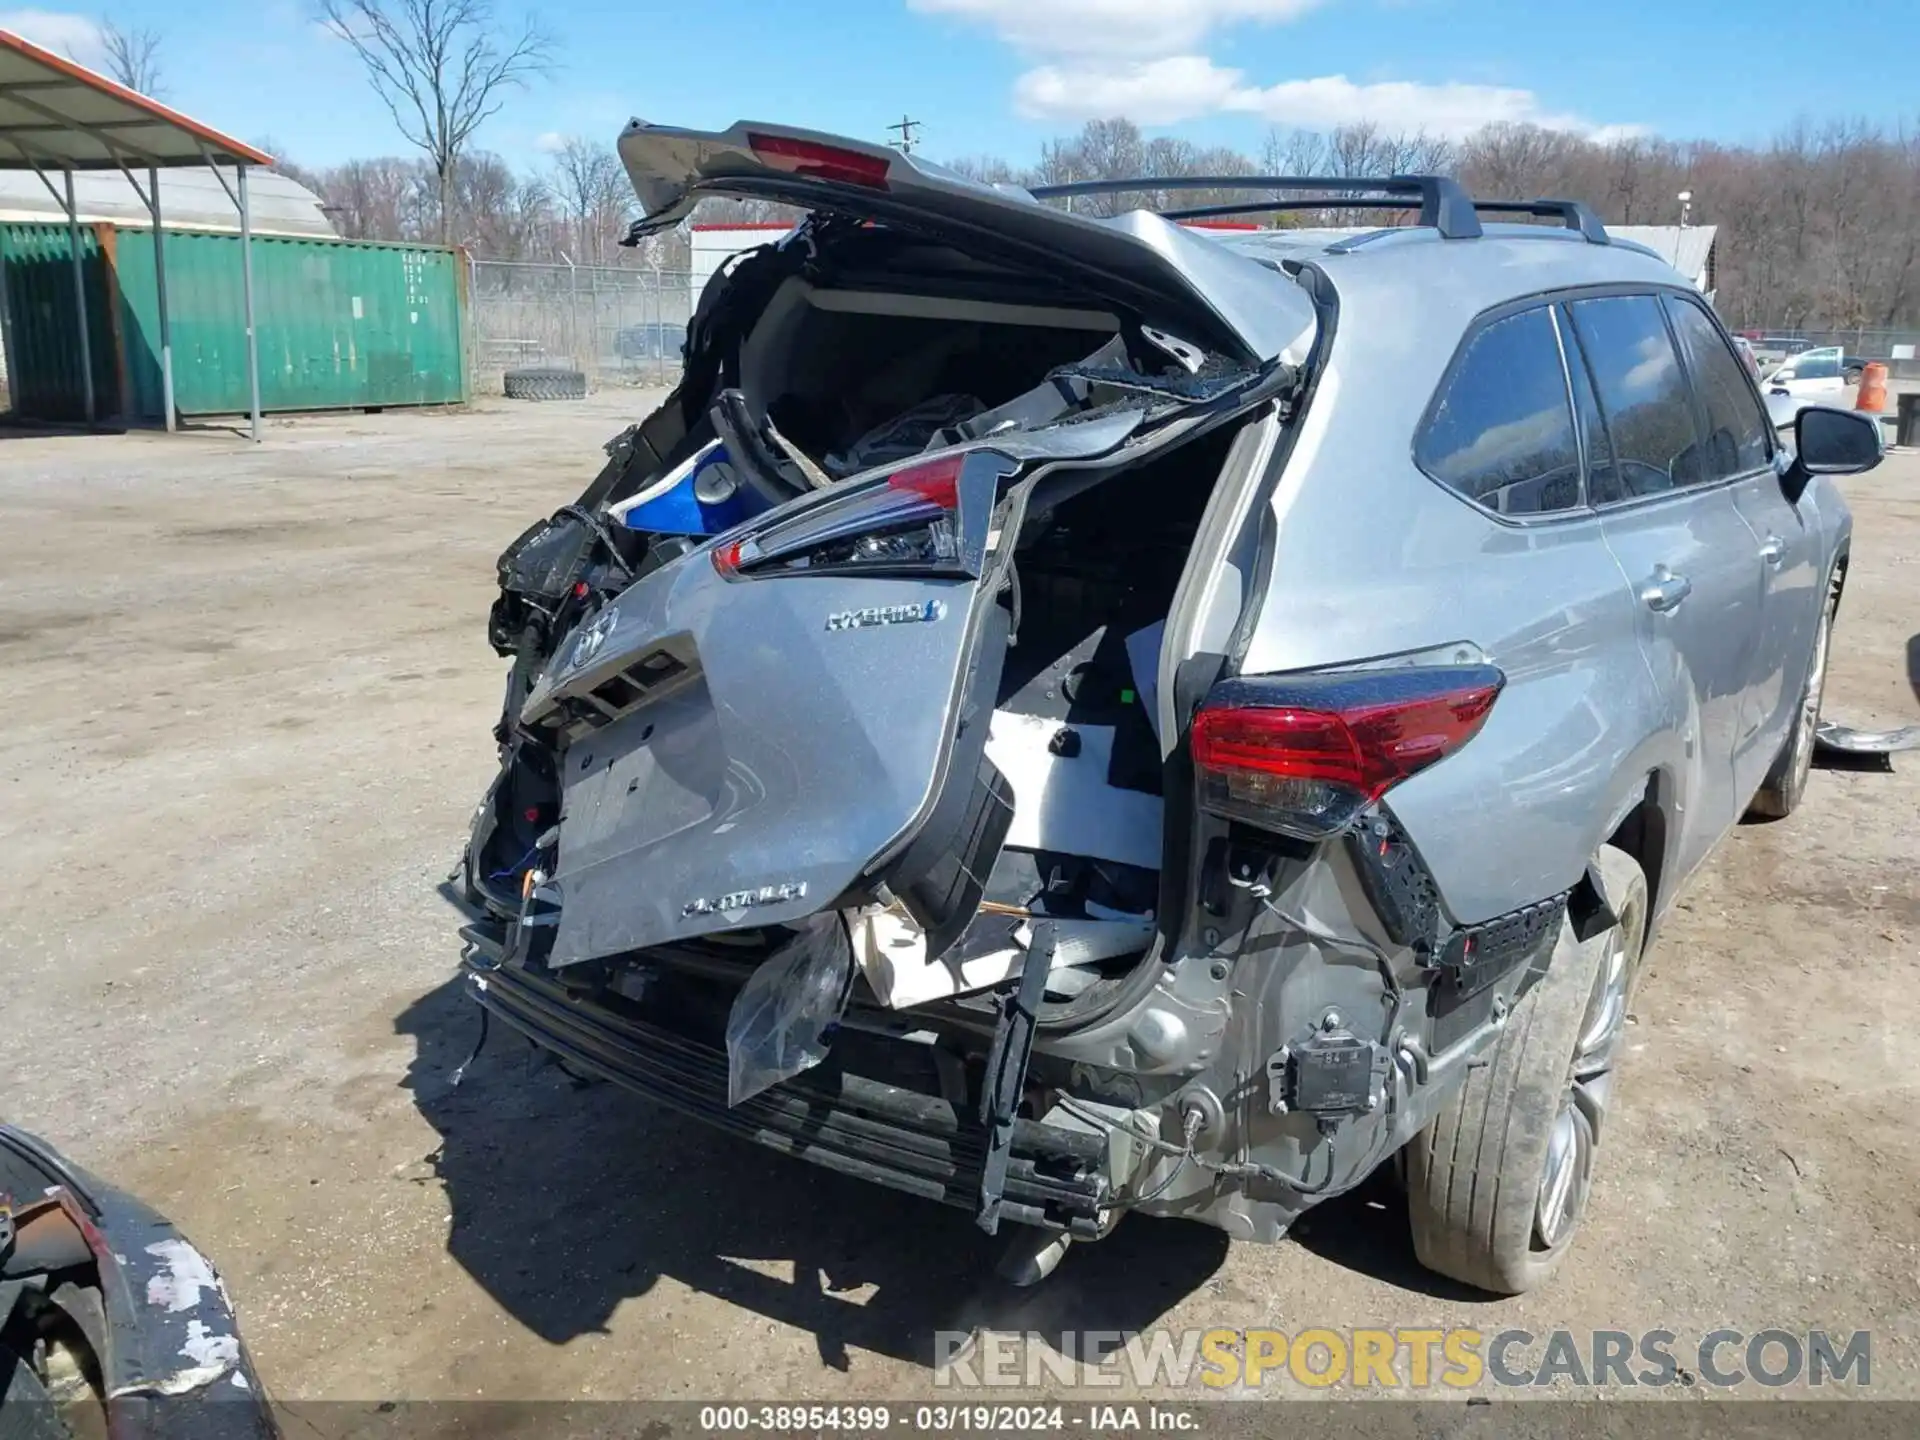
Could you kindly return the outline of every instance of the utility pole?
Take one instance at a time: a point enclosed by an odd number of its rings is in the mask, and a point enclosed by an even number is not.
[[[921,127],[923,122],[912,119],[904,113],[901,121],[886,127],[890,132],[899,132],[900,139],[891,143],[904,153],[912,153],[916,140],[914,132]]]

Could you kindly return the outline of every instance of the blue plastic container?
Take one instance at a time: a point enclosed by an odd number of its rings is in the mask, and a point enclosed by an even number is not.
[[[768,507],[760,495],[738,477],[721,442],[715,441],[691,458],[641,502],[618,512],[619,521],[631,529],[663,534],[706,535],[722,533]]]

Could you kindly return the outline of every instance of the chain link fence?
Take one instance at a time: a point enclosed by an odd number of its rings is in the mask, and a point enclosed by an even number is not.
[[[671,385],[679,376],[682,347],[694,300],[689,273],[643,268],[477,260],[471,263],[469,307],[474,394],[500,394],[505,370],[529,365],[554,365],[580,369],[595,387]]]

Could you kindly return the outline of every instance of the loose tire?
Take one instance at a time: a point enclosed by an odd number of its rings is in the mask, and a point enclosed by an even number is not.
[[[1408,1147],[1408,1200],[1415,1251],[1424,1266],[1458,1281],[1497,1294],[1520,1294],[1541,1285],[1554,1273],[1577,1234],[1591,1182],[1593,1160],[1612,1092],[1624,1024],[1640,969],[1648,911],[1646,878],[1632,857],[1609,846],[1599,856],[1601,878],[1620,924],[1582,944],[1565,928],[1546,974],[1514,1007],[1485,1062],[1471,1071],[1425,1132]]]
[[[518,367],[503,373],[503,390],[506,397],[536,401],[584,399],[586,394],[586,376],[581,370],[555,366]]]
[[[1763,782],[1748,805],[1746,818],[1767,820],[1785,818],[1801,804],[1808,783],[1824,690],[1832,626],[1839,599],[1838,576],[1829,580],[1825,602],[1816,633],[1813,654],[1793,724]]]

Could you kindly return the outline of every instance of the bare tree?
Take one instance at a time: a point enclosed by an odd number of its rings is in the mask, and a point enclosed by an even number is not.
[[[125,87],[151,97],[158,97],[164,93],[158,53],[162,42],[157,31],[145,29],[123,29],[110,18],[100,24],[100,42],[107,74]]]
[[[946,168],[966,178],[984,185],[1042,183],[1020,175],[1004,158],[988,155],[956,157],[945,162]]]
[[[1691,194],[1691,223],[1715,228],[1716,307],[1737,328],[1800,326],[1830,330],[1920,327],[1920,130],[1849,123],[1794,125],[1760,147],[1640,138],[1605,143],[1530,126],[1493,126],[1454,142],[1360,124],[1323,133],[1275,129],[1260,148],[1259,173],[1364,177],[1395,173],[1455,173],[1472,193],[1487,198],[1563,197],[1585,201],[1608,223],[1676,224],[1679,191]],[[448,186],[428,159],[375,158],[308,173],[290,162],[281,167],[319,193],[343,235],[420,242],[450,233],[485,258],[556,262],[563,254],[604,264],[683,271],[689,242],[681,229],[650,238],[638,249],[593,244],[620,234],[633,206],[631,190],[605,152],[580,144],[543,175],[525,175],[479,150],[459,154]],[[1175,176],[1245,176],[1255,169],[1245,155],[1168,136],[1145,137],[1126,120],[1103,120],[1044,143],[1031,168],[980,155],[956,160],[949,168],[978,181],[1037,185],[1098,178],[1137,179],[1125,195],[1076,198],[1075,212],[1098,217],[1137,207],[1202,206],[1255,194],[1228,188],[1179,192],[1163,182]],[[802,212],[769,201],[708,196],[696,207],[696,220],[795,223]],[[1279,224],[1341,225],[1409,222],[1412,210],[1382,206],[1378,212],[1311,208],[1281,214]]]
[[[352,47],[403,136],[424,153],[435,175],[439,238],[443,244],[452,240],[455,178],[459,161],[477,127],[499,109],[507,89],[520,87],[552,66],[554,39],[531,17],[512,35],[498,26],[490,0],[319,0],[325,28]]]
[[[573,227],[572,251],[576,260],[603,263],[609,242],[619,239],[634,208],[634,192],[624,169],[610,148],[576,137],[569,137],[555,155],[550,185]]]

